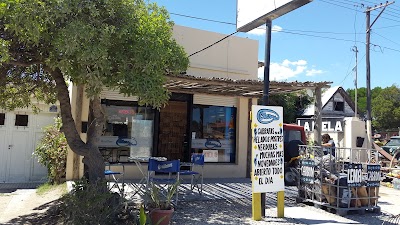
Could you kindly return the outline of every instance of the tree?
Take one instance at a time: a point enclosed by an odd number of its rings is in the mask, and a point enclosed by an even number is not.
[[[308,107],[308,105],[312,103],[312,98],[305,93],[288,93],[284,94],[279,94],[271,95],[270,98],[270,104],[268,105],[277,105],[282,106],[284,111],[283,114],[284,117],[283,120],[286,123],[295,123],[297,117],[302,115],[303,111]]]
[[[372,124],[375,128],[380,129],[391,129],[400,127],[400,89],[394,85],[383,89],[380,89],[379,93],[372,100]]]
[[[362,87],[357,89],[357,102],[358,114],[361,116],[359,117],[364,117],[366,114],[367,99],[366,88],[364,87]],[[347,89],[346,91],[354,102],[355,102],[355,89]]]
[[[364,87],[362,87],[357,89],[357,107],[359,111],[358,114],[361,116],[359,117],[364,117],[366,116],[367,108],[367,89]],[[382,88],[380,87],[376,87],[371,90],[371,113],[373,110],[372,102],[375,97],[379,96],[382,90]],[[346,91],[354,102],[355,102],[355,89],[347,89]]]
[[[170,94],[164,86],[166,73],[178,73],[186,70],[189,62],[184,50],[172,37],[172,23],[166,10],[143,0],[4,0],[0,5],[0,108],[13,109],[32,105],[32,98],[49,103],[59,100],[63,126],[62,130],[72,151],[84,157],[83,162],[88,167],[89,177],[92,182],[100,178],[104,178],[104,162],[97,146],[97,141],[102,132],[105,120],[101,107],[99,94],[103,88],[118,89],[122,94],[138,96],[140,104],[147,104],[160,109],[167,101]],[[76,128],[72,115],[67,83],[68,79],[77,85],[84,85],[87,96],[90,100],[89,107],[89,125],[86,142],[82,141]]]

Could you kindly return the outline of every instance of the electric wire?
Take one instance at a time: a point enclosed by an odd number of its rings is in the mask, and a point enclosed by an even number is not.
[[[353,73],[353,69],[349,71],[348,71],[346,75],[342,81],[340,83],[339,81],[339,86],[342,86],[347,78],[350,74],[352,71]],[[358,67],[358,64],[361,63],[359,62],[363,60],[366,55],[365,53],[361,58],[362,59],[358,60],[357,65],[356,63],[355,67]]]
[[[232,33],[217,41],[204,48],[193,53],[188,56],[189,57],[190,57],[199,53],[215,45],[224,40],[237,33],[239,32],[237,31],[236,31]]]
[[[361,12],[363,12],[346,6],[345,5],[349,5],[347,4],[349,3],[344,3],[339,1],[337,0],[332,0],[328,1],[322,0],[318,0],[321,2],[322,2],[333,5],[344,8],[351,10],[355,10]],[[384,16],[381,16],[381,18],[382,18],[396,22],[400,23],[400,20],[398,20]],[[370,14],[376,16],[376,14],[372,13]],[[396,18],[400,18],[400,17],[396,17]],[[343,4],[344,4],[345,4],[344,6]]]
[[[340,41],[353,42],[353,40],[340,38],[322,36],[318,35],[297,33],[299,32],[308,33],[312,33],[323,34],[321,33],[330,34],[342,35],[347,34],[354,34],[352,33],[342,33],[326,31],[319,31],[297,30],[292,30],[284,29],[286,30],[276,29],[272,29],[272,31],[283,33],[298,35],[308,36],[318,38],[334,40]],[[176,13],[171,12],[170,15],[174,15],[194,19],[218,23],[230,25],[237,25],[234,23],[228,22],[215,20],[192,16]],[[239,32],[237,31],[232,33],[219,40],[204,48],[189,55],[190,57],[199,53],[215,45],[229,37]],[[357,12],[362,12],[357,10],[337,4],[323,0],[318,0],[326,3],[335,5],[349,9],[355,11],[357,16]],[[390,50],[400,52],[399,50],[370,43],[372,46]],[[353,3],[343,2],[339,0],[332,0],[342,4],[352,5]],[[357,32],[354,32],[355,38],[354,43],[360,43],[365,44],[365,42],[359,41],[358,42],[356,38]],[[266,28],[259,27],[255,29],[264,29]],[[393,25],[389,27],[400,26],[400,25]],[[364,33],[358,33],[361,34],[366,34]]]
[[[384,39],[397,45],[400,45],[400,43],[394,41],[385,37],[382,35],[381,35],[373,30],[372,29],[372,33],[381,37]]]

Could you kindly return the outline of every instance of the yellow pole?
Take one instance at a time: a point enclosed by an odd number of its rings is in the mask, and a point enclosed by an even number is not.
[[[283,218],[284,216],[284,191],[279,191],[277,194],[277,217],[279,218]]]
[[[261,193],[252,193],[252,212],[253,220],[260,221],[261,219]]]

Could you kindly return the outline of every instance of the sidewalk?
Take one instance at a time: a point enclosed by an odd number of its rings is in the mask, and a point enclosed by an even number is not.
[[[276,218],[276,193],[266,193],[266,206],[265,215],[267,216],[260,221],[252,221],[252,214],[251,184],[249,179],[242,179],[205,179],[204,190],[202,196],[195,192],[190,191],[188,184],[183,184],[182,186],[179,204],[173,216],[173,224],[189,224],[194,225],[217,224],[284,224],[288,225],[297,224],[317,224],[321,225],[334,224],[363,224],[380,225],[389,219],[391,215],[400,214],[400,191],[391,188],[383,187],[380,188],[380,197],[378,205],[382,208],[382,214],[374,213],[367,213],[364,215],[353,214],[342,217],[311,206],[296,203],[295,198],[298,190],[294,187],[287,187],[285,191],[285,218]],[[21,209],[30,208],[36,208],[35,213],[39,215],[46,203],[41,202],[36,202],[37,206],[31,207],[36,203],[30,203],[31,200],[39,201],[41,198],[31,198],[38,184],[0,184],[0,224],[30,224],[28,223],[5,223],[12,219],[8,214],[12,212],[14,217],[27,218]],[[23,221],[21,219],[12,221]]]

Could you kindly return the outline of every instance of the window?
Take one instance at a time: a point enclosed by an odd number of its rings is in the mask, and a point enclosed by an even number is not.
[[[0,125],[5,125],[5,113],[0,113]]]
[[[343,112],[344,110],[344,102],[334,102],[334,111],[339,111]]]
[[[300,141],[302,140],[301,135],[301,131],[297,130],[284,130],[283,132],[284,138],[284,142],[287,143],[293,140],[300,140]]]
[[[236,108],[232,107],[213,106],[197,105],[193,106],[192,128],[191,132],[192,142],[191,148],[193,152],[205,154],[205,162],[221,162],[234,163],[236,159],[236,146],[235,142],[236,138]]]
[[[15,126],[28,126],[28,115],[23,115],[17,114],[16,117],[15,122]]]
[[[153,129],[155,110],[149,107],[138,106],[136,102],[102,100],[102,106],[106,114],[106,124],[103,130],[103,133],[99,143],[99,148],[104,152],[107,157],[106,161],[115,162],[126,162],[129,156],[151,156],[153,148]]]

